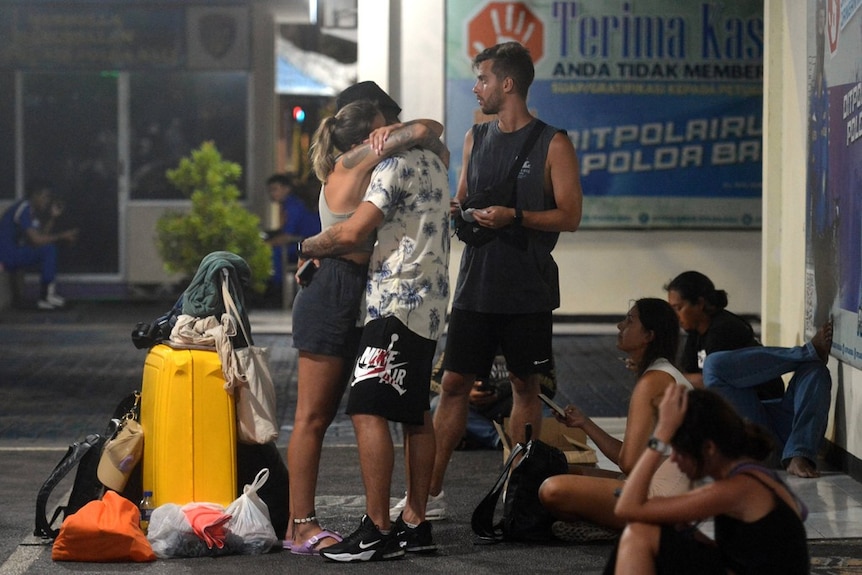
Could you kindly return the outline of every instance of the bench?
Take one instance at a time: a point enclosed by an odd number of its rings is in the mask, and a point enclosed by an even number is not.
[[[24,272],[21,270],[6,270],[0,262],[0,311],[4,311],[20,304],[24,286]]]

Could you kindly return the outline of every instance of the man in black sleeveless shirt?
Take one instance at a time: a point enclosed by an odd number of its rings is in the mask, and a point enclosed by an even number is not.
[[[573,146],[565,132],[546,125],[540,129],[538,138],[523,158],[518,156],[538,119],[531,115],[527,105],[528,90],[534,78],[534,67],[529,51],[517,42],[507,42],[485,49],[472,62],[478,77],[473,91],[484,114],[497,116],[489,122],[475,125],[465,135],[463,162],[456,198],[457,204],[465,201],[470,194],[505,182],[514,163],[522,163],[517,175],[515,197],[511,205],[493,205],[471,212],[474,219],[483,227],[505,231],[496,239],[480,247],[465,245],[458,277],[448,331],[440,400],[434,417],[437,451],[431,485],[428,516],[432,517],[432,502],[442,506],[442,484],[449,458],[465,432],[469,394],[477,374],[487,373],[499,349],[505,357],[514,392],[510,426],[513,441],[524,441],[526,425],[531,423],[534,437],[539,435],[543,411],[538,397],[541,377],[553,374],[552,339],[552,311],[560,305],[558,269],[551,254],[560,232],[577,230],[581,220],[582,200],[578,160]]]

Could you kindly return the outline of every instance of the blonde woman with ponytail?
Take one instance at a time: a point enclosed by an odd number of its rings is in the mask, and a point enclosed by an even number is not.
[[[299,279],[301,287],[293,307],[293,345],[298,351],[298,391],[294,425],[287,452],[290,475],[290,508],[291,520],[285,545],[296,555],[318,555],[320,550],[341,540],[340,534],[321,528],[314,506],[320,456],[325,432],[332,421],[344,392],[349,368],[356,353],[360,332],[360,308],[367,277],[367,268],[374,241],[374,237],[353,252],[309,263],[316,267],[312,281]],[[314,134],[310,153],[313,170],[322,184],[319,202],[321,225],[325,229],[349,217],[361,202],[375,166],[392,154],[420,145],[443,155],[445,148],[439,139],[443,126],[432,119],[386,125],[387,121],[374,102],[361,100],[343,106],[334,116],[324,119]],[[300,252],[300,267],[304,263]]]

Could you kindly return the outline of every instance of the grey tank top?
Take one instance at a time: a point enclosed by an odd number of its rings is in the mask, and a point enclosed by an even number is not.
[[[348,220],[354,212],[342,213],[336,213],[331,211],[328,206],[324,192],[325,185],[322,185],[319,197],[318,211],[321,224],[321,229],[325,229],[340,222]],[[361,252],[372,253],[376,241],[376,233],[373,233],[354,251]]]
[[[534,313],[551,311],[560,305],[558,268],[551,254],[558,240],[559,233],[525,229],[527,240],[526,250],[497,239],[479,248],[466,246],[463,252],[453,304],[456,308],[486,313]],[[536,120],[512,133],[500,132],[497,120],[473,126],[473,146],[467,170],[468,197],[471,190],[481,190],[499,183],[504,180]],[[556,208],[552,190],[545,188],[545,165],[550,142],[559,130],[551,126],[545,126],[522,167],[517,180],[517,206],[526,211],[543,211]]]

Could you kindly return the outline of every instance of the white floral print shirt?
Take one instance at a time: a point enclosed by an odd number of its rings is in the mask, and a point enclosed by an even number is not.
[[[363,200],[372,203],[384,213],[384,219],[377,231],[377,241],[370,261],[366,295],[366,323],[375,319],[395,316],[413,332],[428,339],[437,340],[442,333],[450,294],[448,265],[450,252],[448,175],[443,162],[432,152],[418,147],[383,160],[375,169]]]

